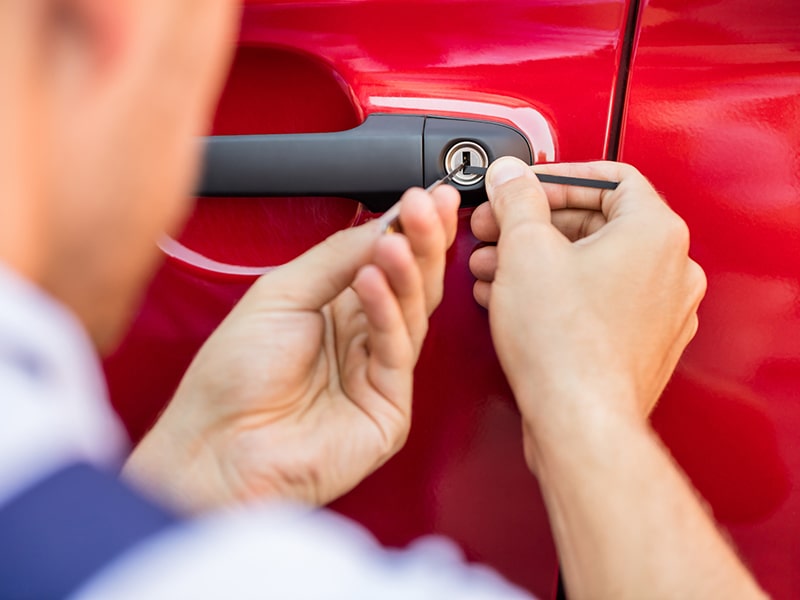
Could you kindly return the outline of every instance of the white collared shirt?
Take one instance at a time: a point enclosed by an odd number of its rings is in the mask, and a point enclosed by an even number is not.
[[[74,316],[31,284],[15,275],[0,263],[0,502],[37,480],[71,463],[86,462],[105,468],[118,466],[126,454],[128,443],[122,428],[107,402],[105,384],[93,349],[84,331]]]

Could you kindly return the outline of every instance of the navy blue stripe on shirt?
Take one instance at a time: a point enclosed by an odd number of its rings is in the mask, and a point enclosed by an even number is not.
[[[0,599],[41,599],[62,598],[75,591],[114,559],[135,545],[177,523],[178,518],[143,498],[112,475],[82,464],[65,468],[21,493],[0,508]]]

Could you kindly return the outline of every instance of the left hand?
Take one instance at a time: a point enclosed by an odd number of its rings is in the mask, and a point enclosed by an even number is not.
[[[446,251],[455,237],[458,195],[455,189],[444,185],[431,194],[415,188],[404,195],[400,215],[405,235],[381,235],[379,221],[338,233],[292,262],[260,278],[198,353],[168,408],[128,461],[124,472],[184,510],[195,511],[267,498],[278,498],[320,505],[343,495],[392,456],[404,444],[410,425],[413,371],[427,330],[428,316],[441,301]]]

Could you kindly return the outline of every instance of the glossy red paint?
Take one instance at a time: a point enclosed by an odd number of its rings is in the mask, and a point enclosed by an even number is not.
[[[689,2],[654,0],[645,6],[632,75],[622,158],[639,166],[691,226],[693,255],[707,271],[710,289],[700,311],[700,328],[654,416],[657,428],[763,585],[776,598],[800,597],[800,233],[800,11],[795,0],[754,3],[744,0]]]
[[[374,112],[410,112],[488,118],[516,125],[529,136],[538,159],[583,160],[601,158],[605,154],[627,2],[553,1],[374,0],[357,2],[259,1],[246,3],[239,54],[215,123],[215,133],[266,133],[340,130],[352,127]],[[402,545],[425,533],[446,534],[460,543],[470,559],[485,562],[545,599],[554,595],[557,566],[544,508],[535,482],[523,462],[519,416],[491,347],[486,315],[473,301],[467,259],[475,246],[464,211],[455,247],[450,251],[444,302],[434,317],[416,376],[414,424],[405,450],[333,507],[367,525],[385,544]],[[242,294],[255,273],[289,259],[332,231],[370,217],[349,200],[269,200],[251,201],[201,200],[180,244],[165,245],[172,257],[155,279],[128,340],[106,363],[112,398],[135,440],[139,438],[169,398],[194,352]]]

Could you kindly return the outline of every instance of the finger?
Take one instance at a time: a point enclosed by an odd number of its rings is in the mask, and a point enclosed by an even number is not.
[[[602,212],[590,210],[565,208],[566,209],[553,210],[551,220],[553,225],[566,237],[573,242],[587,237],[591,235],[608,223]]]
[[[708,281],[704,269],[693,259],[689,258],[688,272],[689,284],[691,292],[695,298],[695,303],[693,306],[695,313],[699,308],[699,306],[706,294],[708,286]]]
[[[413,361],[410,341],[401,308],[384,272],[375,265],[368,265],[359,270],[352,286],[360,301],[368,324],[370,353],[381,366],[388,369],[407,368]]]
[[[358,296],[352,286],[340,294],[330,305],[332,317],[331,322],[334,329],[334,342],[338,360],[340,365],[357,363],[357,360],[351,360],[351,353],[356,352],[364,361],[365,350],[363,343],[368,327],[368,323]]]
[[[422,274],[424,284],[425,304],[428,311],[432,312],[440,303],[443,292],[443,281],[447,247],[448,247],[447,233],[432,196],[423,190],[416,188],[407,191],[401,200],[400,215],[404,235],[408,242]],[[449,218],[454,226],[456,208],[452,207],[453,214]],[[452,195],[442,196],[444,203],[451,202]]]
[[[262,277],[254,286],[250,296],[255,296],[260,304],[278,310],[318,310],[351,285],[358,270],[371,261],[375,244],[380,237],[380,225],[376,220],[362,226],[338,232],[296,259]]]
[[[573,185],[543,184],[552,210],[567,208],[601,211],[609,221],[631,211],[647,210],[664,203],[647,179],[635,168],[623,163],[604,161],[581,163],[554,163],[534,165],[533,170],[537,173],[541,173],[561,176],[585,178],[620,182],[616,190],[601,190]]]
[[[469,263],[469,267],[474,277],[480,281],[489,282],[493,282],[498,264],[497,246],[484,246],[475,250],[470,257]]]
[[[502,235],[517,227],[533,224],[550,225],[550,210],[544,190],[530,167],[521,160],[509,156],[497,160],[489,168],[486,178],[486,187],[493,213]]]
[[[383,451],[389,455],[397,450],[405,441],[410,425],[413,377],[416,355],[407,331],[399,304],[384,273],[375,265],[368,265],[359,271],[353,286],[367,319],[366,364],[355,368],[358,376],[374,393],[354,394],[351,398],[375,423],[382,434],[384,446]]]
[[[477,303],[483,307],[489,309],[489,304],[491,292],[491,284],[483,281],[476,281],[473,288],[473,295]]]
[[[423,275],[412,253],[409,242],[404,236],[384,236],[376,245],[374,260],[374,264],[382,270],[396,298],[402,314],[408,334],[417,352],[421,347],[427,332],[428,320]]]
[[[436,208],[445,231],[446,248],[450,248],[455,239],[458,225],[458,209],[461,201],[460,194],[457,189],[449,185],[443,185],[435,189],[432,194]]]
[[[485,202],[477,207],[474,211],[471,218],[471,228],[474,236],[478,239],[485,242],[497,242],[500,234],[500,230],[489,203]]]
[[[410,414],[412,375],[416,356],[404,320],[400,306],[383,272],[375,265],[367,265],[360,270],[354,282],[353,287],[363,307],[368,325],[368,343],[369,353],[366,371],[367,382],[383,399],[387,400],[403,415]],[[374,403],[368,396],[360,399],[363,409],[373,416],[382,414],[384,408],[381,403]]]

